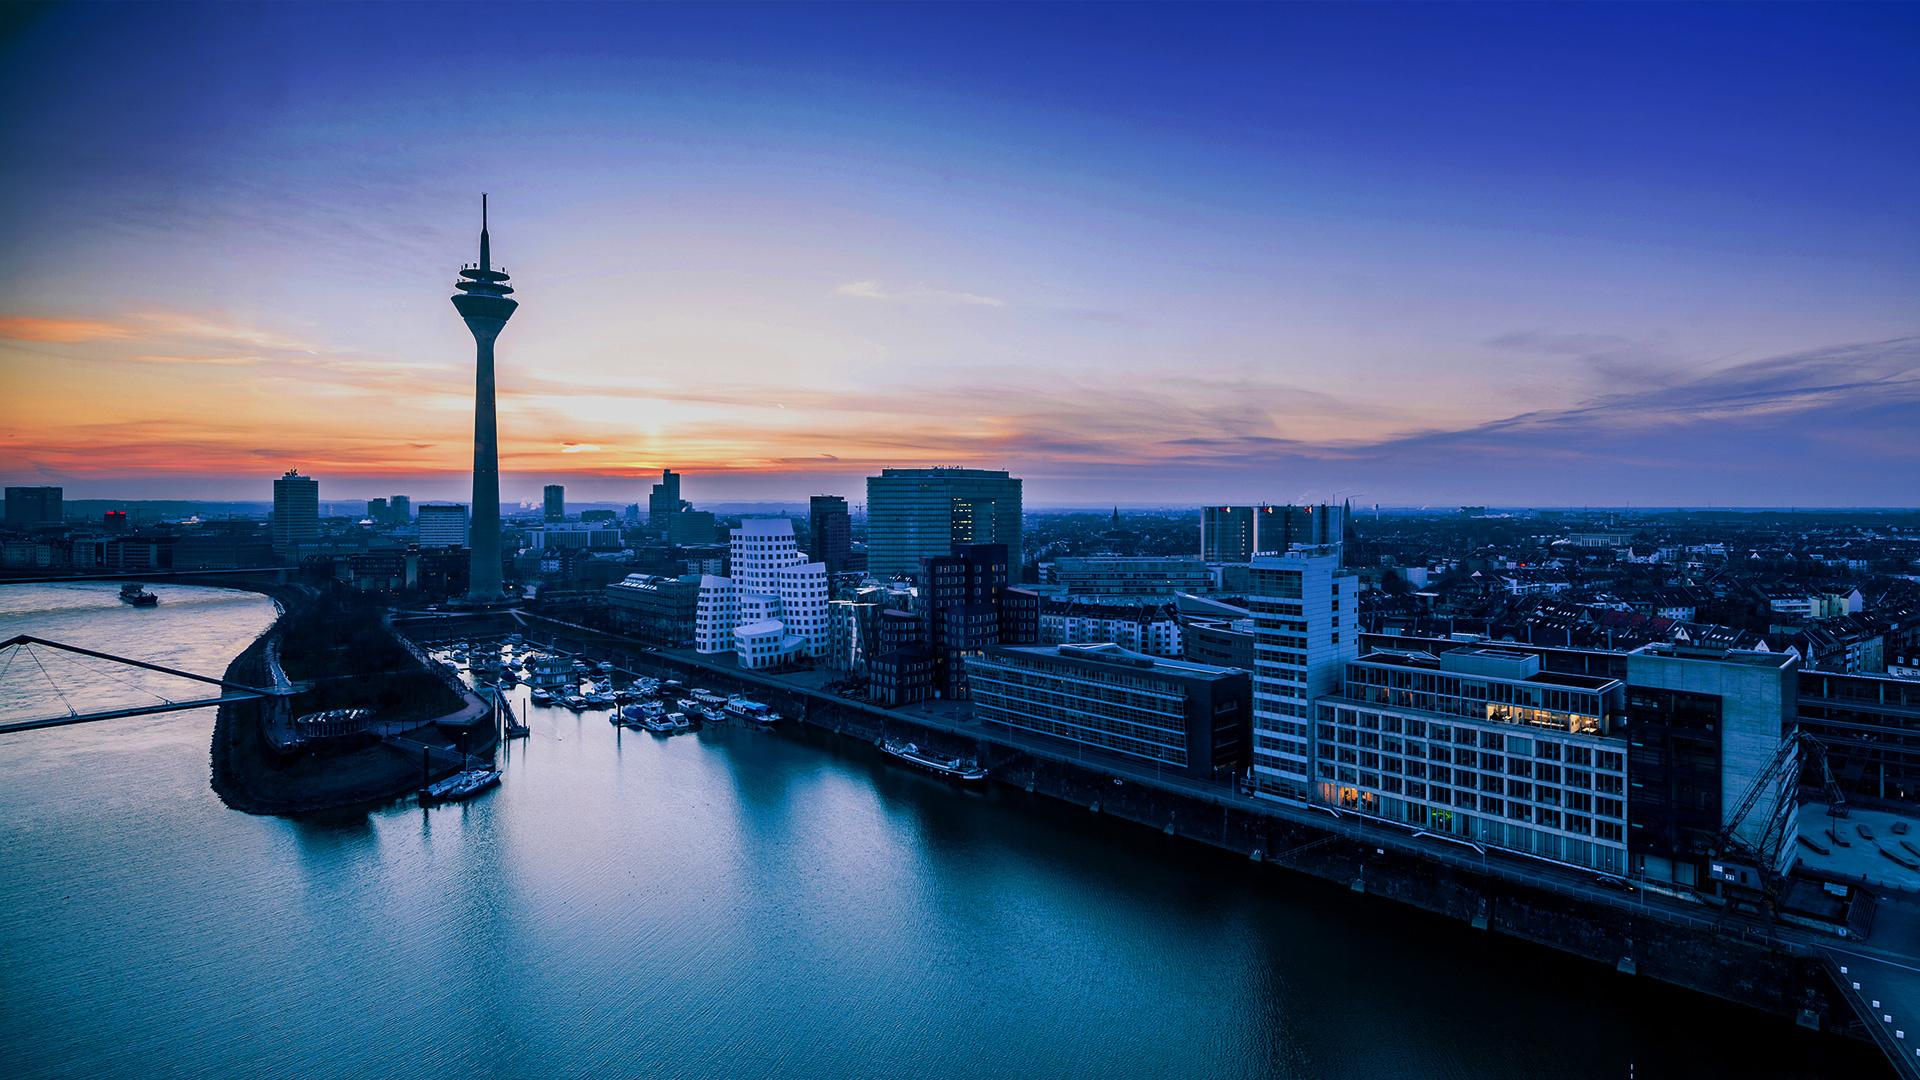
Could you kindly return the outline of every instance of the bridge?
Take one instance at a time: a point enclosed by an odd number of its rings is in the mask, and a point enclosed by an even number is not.
[[[19,635],[0,644],[0,651],[6,658],[0,674],[10,670],[20,657],[25,656],[37,667],[69,710],[66,716],[10,721],[0,718],[0,734],[158,713],[216,706],[231,702],[259,700],[285,700],[300,689],[291,684],[268,687],[256,687],[28,635]],[[40,658],[32,653],[35,646],[162,674],[220,688],[217,695],[175,701],[147,687],[125,684],[159,699],[157,704],[84,712],[74,708]]]

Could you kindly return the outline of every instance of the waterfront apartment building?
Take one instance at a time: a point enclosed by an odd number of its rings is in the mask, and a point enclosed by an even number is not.
[[[949,555],[957,546],[990,543],[1006,545],[1011,565],[1018,566],[1021,558],[1022,512],[1022,481],[1003,471],[956,468],[885,469],[880,476],[867,479],[868,572],[882,577],[917,573],[923,558]]]
[[[1608,738],[1626,747],[1626,874],[1690,888],[1708,885],[1708,860],[1721,830],[1733,825],[1742,797],[1756,785],[1780,747],[1802,721],[1807,684],[1820,676],[1801,671],[1793,654],[1660,645],[1623,652],[1368,633],[1363,640],[1366,650],[1445,656],[1462,649],[1485,648],[1536,658],[1542,677],[1585,678],[1623,686],[1624,704],[1605,724]],[[1763,807],[1798,784],[1798,767],[1792,762],[1759,801]],[[1825,717],[1829,697],[1812,704],[1817,718],[1804,720],[1811,734]],[[1756,838],[1761,819],[1753,816],[1735,830],[1749,842]],[[1791,839],[1782,848],[1782,870],[1790,866],[1795,849]],[[1786,828],[1796,827],[1790,798]],[[1836,769],[1844,767],[1845,754],[1833,754]]]
[[[605,588],[609,618],[615,629],[656,647],[682,648],[694,643],[701,583],[696,576],[679,578],[634,574]]]
[[[1255,558],[1246,568],[1249,591],[1246,603],[1254,624],[1253,737],[1250,789],[1258,796],[1306,801],[1311,795],[1310,705],[1315,698],[1337,691],[1347,662],[1357,655],[1358,577],[1342,569],[1338,547],[1297,548],[1280,556]]]
[[[790,518],[747,519],[731,533],[730,577],[701,576],[696,612],[695,648],[705,654],[734,652],[741,668],[758,669],[789,663],[801,657],[824,657],[828,646],[828,588],[825,567],[800,554]]]
[[[845,572],[851,550],[851,521],[846,499],[838,496],[817,495],[811,497],[809,507],[810,543],[809,556],[825,565],[829,575]]]
[[[546,485],[544,489],[543,510],[543,517],[545,522],[554,523],[565,521],[564,500],[564,485]]]
[[[273,482],[274,498],[269,530],[273,549],[276,555],[284,558],[294,553],[299,546],[316,542],[320,535],[318,511],[318,485],[316,480],[291,470]]]
[[[466,547],[469,542],[469,520],[468,507],[463,504],[423,504],[418,511],[418,543],[421,548],[444,547]]]
[[[1315,799],[1325,805],[1378,817],[1475,844],[1504,848],[1615,875],[1628,873],[1626,687],[1620,680],[1543,672],[1534,654],[1490,647],[1461,647],[1436,655],[1418,652],[1373,652],[1346,662],[1342,689],[1315,700]]]
[[[656,529],[665,529],[669,526],[670,518],[681,510],[680,476],[669,470],[662,470],[662,481],[652,486],[648,502],[648,525]]]
[[[976,719],[1069,746],[1115,756],[1133,763],[1180,770],[1200,780],[1229,779],[1243,769],[1251,736],[1251,688],[1249,672],[1147,656],[1110,644],[989,647],[966,658]]]
[[[1203,560],[1190,557],[1143,557],[1092,556],[1088,557],[1063,557],[1054,563],[1058,583],[1065,586],[1070,596],[1133,596],[1207,590],[1213,585],[1213,575]]]
[[[8,528],[27,529],[44,524],[59,524],[64,520],[63,499],[63,487],[6,487],[5,492],[5,523]]]

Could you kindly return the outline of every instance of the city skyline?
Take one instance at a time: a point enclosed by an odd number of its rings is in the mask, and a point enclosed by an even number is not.
[[[501,356],[502,496],[532,502],[550,482],[590,500],[637,502],[664,466],[698,479],[697,501],[803,500],[815,492],[855,493],[883,468],[952,465],[1012,471],[1036,505],[1240,503],[1260,498],[1410,505],[1897,505],[1915,500],[1920,244],[1900,178],[1915,171],[1916,92],[1895,51],[1913,32],[1911,9],[1399,9],[1385,22],[1348,7],[1114,11],[1094,26],[1049,9],[550,8],[509,41],[438,23],[432,9],[393,6],[338,20],[315,9],[57,9],[24,21],[9,37],[7,141],[37,168],[3,174],[0,359],[8,384],[0,474],[9,485],[62,485],[71,498],[259,498],[271,476],[295,468],[334,491],[458,498],[471,469],[466,332],[444,309],[448,255],[471,246],[471,195],[490,189],[514,239],[503,262],[537,291]],[[479,70],[512,74],[485,111],[459,98]]]

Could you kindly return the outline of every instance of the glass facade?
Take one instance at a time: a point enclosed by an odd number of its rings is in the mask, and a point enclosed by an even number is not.
[[[916,573],[922,558],[949,555],[955,544],[991,542],[1007,545],[1011,563],[1018,565],[1021,558],[1021,481],[1002,471],[964,469],[888,469],[867,481],[867,505],[869,573],[881,576]]]

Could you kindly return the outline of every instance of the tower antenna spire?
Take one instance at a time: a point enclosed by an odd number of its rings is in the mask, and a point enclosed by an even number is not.
[[[490,270],[490,246],[487,225],[487,193],[483,193],[483,225],[480,240],[481,249],[480,262],[482,270]]]

